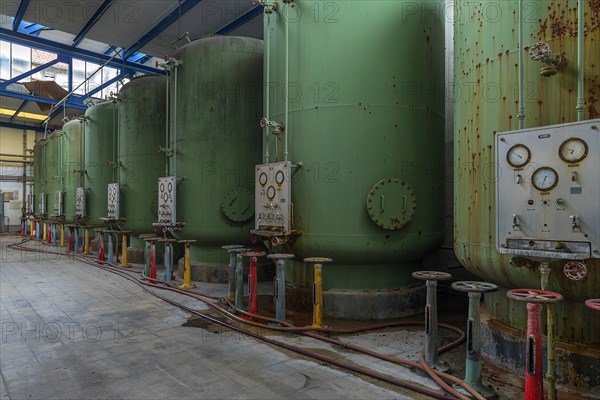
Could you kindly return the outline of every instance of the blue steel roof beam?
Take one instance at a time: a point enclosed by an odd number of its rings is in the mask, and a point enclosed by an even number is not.
[[[0,89],[0,96],[10,97],[18,99],[54,105],[58,103],[58,100],[41,97],[37,96]],[[80,96],[72,96],[77,102],[71,101],[66,103],[66,107],[84,110],[88,108],[80,102]]]
[[[29,102],[29,100],[24,100],[17,109],[14,113],[10,118],[10,122],[11,121],[18,116],[18,115]]]
[[[186,0],[156,25],[152,28],[134,44],[127,49],[123,57],[125,60],[140,50],[164,31],[181,17],[191,10],[195,6],[203,0]]]
[[[6,41],[30,47],[63,55],[94,63],[102,64],[112,58],[110,56],[88,50],[75,47],[58,42],[38,37],[35,37],[3,28],[0,28],[0,39]],[[164,70],[117,59],[113,59],[106,65],[118,69],[125,67],[146,74],[165,75]]]
[[[258,5],[247,12],[242,15],[224,26],[215,32],[214,35],[226,35],[244,25],[263,13],[263,5]]]
[[[22,124],[14,123],[10,122],[0,121],[0,127],[4,127],[16,129],[21,130],[30,130],[40,132],[44,132],[45,130],[43,127],[39,126],[33,126]]]
[[[115,0],[105,0],[96,11],[90,19],[84,26],[81,31],[77,34],[73,41],[73,46],[78,46],[85,37],[95,25],[109,9],[114,1]]]
[[[21,0],[13,21],[13,23],[12,30],[16,32],[18,29],[22,21],[28,7],[30,0]]]
[[[5,82],[0,83],[0,89],[5,89],[11,84],[16,83],[23,79],[35,74],[36,73],[46,69],[62,61],[66,60],[59,56],[56,59],[49,62],[41,65],[31,70],[21,74],[9,80],[3,81]]]

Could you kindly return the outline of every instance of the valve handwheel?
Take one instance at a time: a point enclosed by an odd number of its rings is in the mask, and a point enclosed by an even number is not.
[[[587,276],[587,269],[584,263],[577,261],[570,261],[565,264],[563,271],[566,276],[571,280],[577,281],[582,280]]]
[[[508,297],[514,300],[526,302],[531,303],[553,303],[557,302],[562,301],[563,297],[559,294],[554,292],[542,290],[534,289],[513,289],[506,293]]]
[[[268,123],[268,122],[267,118],[263,118],[265,117],[261,118],[260,122],[260,126],[263,128],[267,127]]]
[[[589,308],[593,310],[600,311],[600,299],[589,299],[585,301],[585,305]]]
[[[477,281],[459,281],[451,284],[452,288],[458,291],[466,292],[483,293],[493,292],[498,290],[498,286],[490,283]]]
[[[450,280],[453,277],[448,273],[437,271],[418,271],[412,273],[412,277],[421,280],[440,281]]]

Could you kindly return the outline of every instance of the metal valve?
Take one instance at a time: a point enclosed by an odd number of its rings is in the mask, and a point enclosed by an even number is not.
[[[285,128],[285,122],[282,122],[284,121],[278,123],[274,121],[269,120],[265,117],[263,117],[259,122],[261,127],[263,128],[270,127],[270,128],[274,128],[273,133],[274,134],[280,134]]]
[[[571,280],[576,281],[583,280],[587,275],[587,269],[586,265],[582,262],[578,261],[571,261],[566,263],[563,269],[565,276]]]
[[[517,174],[515,177],[515,183],[517,184],[521,184],[522,182],[522,176],[521,174]]]
[[[580,232],[580,226],[579,217],[576,215],[571,215],[569,218],[571,219],[572,229],[573,232]]]
[[[558,72],[559,68],[563,66],[566,62],[565,58],[560,55],[554,55],[550,49],[549,44],[545,42],[537,42],[530,47],[529,53],[531,60],[536,61],[541,61],[544,65],[540,71],[540,75],[544,77],[550,77],[554,75]]]

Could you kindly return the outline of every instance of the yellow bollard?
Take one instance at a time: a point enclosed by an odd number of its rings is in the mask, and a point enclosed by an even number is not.
[[[65,234],[64,230],[64,226],[65,225],[61,224],[60,235],[60,247],[64,247],[65,246],[64,239]]]
[[[132,232],[127,231],[123,231],[121,232],[122,236],[122,244],[121,248],[122,252],[121,260],[121,264],[120,266],[124,268],[128,268],[131,266],[128,264],[127,255],[127,235]]]
[[[47,226],[46,222],[44,222],[43,227],[43,237],[42,242],[45,243],[47,242]]]
[[[186,289],[193,288],[196,286],[191,283],[191,270],[190,249],[191,243],[195,243],[197,240],[182,240],[177,243],[183,243],[185,246],[184,264],[185,268],[184,275],[184,280],[183,284],[179,286],[179,288]]]
[[[313,322],[312,326],[318,328],[322,327],[323,317],[323,304],[322,281],[322,264],[326,263],[330,263],[334,260],[327,258],[316,257],[312,258],[305,258],[303,262],[314,264],[314,272],[313,295]]]
[[[85,255],[89,255],[90,254],[89,249],[89,226],[87,226],[85,227],[84,238],[84,253]]]

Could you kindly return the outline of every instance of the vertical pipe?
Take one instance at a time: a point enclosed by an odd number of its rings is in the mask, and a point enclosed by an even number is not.
[[[528,318],[527,331],[526,354],[525,400],[543,400],[543,383],[541,333],[541,314],[542,306],[539,304],[527,303]]]
[[[467,344],[466,358],[465,381],[468,385],[478,389],[483,387],[481,376],[480,338],[480,320],[479,307],[481,296],[481,294],[476,292],[468,292],[469,302],[469,308],[467,332]]]
[[[289,56],[289,15],[285,15],[285,30],[286,34],[285,57],[285,88],[284,92],[286,97],[285,102],[285,118],[284,141],[284,161],[288,161],[288,136],[290,128],[289,119]],[[290,6],[291,8],[291,3],[286,6],[286,13]]]
[[[89,229],[90,228],[86,227],[85,228],[84,237],[85,235],[84,242],[84,253],[85,255],[89,255],[90,254],[89,249]]]
[[[165,74],[166,84],[166,105],[165,109],[166,113],[166,124],[165,126],[166,132],[165,139],[166,137],[165,145],[166,149],[170,149],[170,103],[171,105],[170,96],[170,71],[166,69],[166,76]],[[165,177],[169,175],[169,167],[170,159],[165,152]]]
[[[68,245],[67,250],[68,253],[73,253],[74,249],[73,227],[69,225],[68,230],[68,236],[67,241]]]
[[[427,293],[425,319],[426,332],[425,351],[425,360],[429,365],[433,367],[438,365],[438,352],[437,317],[437,281],[431,280],[426,280]]]
[[[243,275],[243,262],[242,255],[238,253],[236,256],[236,286],[235,303],[236,307],[243,309],[243,290],[244,286]]]
[[[108,234],[108,263],[113,264],[114,264],[114,251],[113,240],[113,236],[112,232],[107,232]]]
[[[185,267],[184,274],[184,280],[183,284],[178,287],[182,288],[193,288],[196,286],[191,283],[191,262],[190,247],[190,243],[186,241],[185,245],[184,266]]]
[[[156,240],[151,240],[150,257],[150,273],[149,277],[153,279],[156,279],[157,275],[156,264]]]
[[[548,400],[556,400],[556,382],[557,378],[556,376],[555,357],[554,324],[554,304],[547,304],[547,372],[546,376],[548,383]],[[540,264],[541,286],[542,290],[547,290],[548,282],[551,270],[549,262],[545,261]]]
[[[285,320],[286,311],[285,306],[285,262],[282,258],[277,261],[277,291],[276,302],[276,318],[279,320]]]
[[[24,217],[26,216],[27,204],[27,165],[23,163],[22,180],[22,216]],[[27,156],[27,131],[23,129],[23,156]]]
[[[99,233],[99,237],[98,241],[99,245],[99,254],[98,261],[103,262],[105,261],[104,244],[104,237],[103,232],[100,231]]]
[[[322,309],[323,300],[322,287],[322,265],[317,263],[314,266],[314,273],[313,296],[313,327],[321,327],[322,325],[323,312]]]
[[[585,107],[584,90],[584,27],[585,23],[584,16],[584,0],[578,0],[577,6],[578,8],[578,21],[577,44],[577,49],[578,53],[577,58],[577,103],[576,108],[578,121],[582,121],[584,118]]]
[[[228,298],[231,302],[235,300],[236,280],[236,274],[235,276],[236,268],[236,253],[232,251],[229,254],[229,277],[228,294]]]
[[[76,226],[74,227],[73,228],[73,243],[74,241],[73,252],[76,254],[80,253],[79,252],[79,240],[78,227]]]
[[[265,71],[265,81],[266,87],[265,100],[266,98],[265,107],[265,116],[267,120],[270,120],[270,14],[265,13],[264,17],[266,21],[265,26],[264,38],[265,40],[264,47],[265,45],[265,56],[266,60]],[[265,150],[264,157],[264,162],[269,164],[269,127],[265,126],[263,135],[265,135],[264,146]]]
[[[64,229],[64,224],[61,224],[60,227],[60,247],[64,247],[64,239],[65,234]]]
[[[524,42],[524,0],[519,0],[519,13],[518,36],[518,49],[519,55],[518,62],[519,66],[518,99],[518,111],[519,129],[525,129],[525,122],[526,114],[525,110],[524,87],[524,67],[524,56],[523,52]]]
[[[250,263],[248,279],[249,296],[248,305],[248,310],[250,313],[257,314],[258,312],[258,304],[257,281],[257,257],[250,257]]]
[[[171,243],[167,241],[166,243],[165,241],[164,258],[164,270],[163,281],[166,282],[171,282],[171,270],[172,260],[171,253],[172,255],[171,248]]]
[[[121,267],[126,268],[130,267],[129,266],[127,256],[127,233],[123,232],[122,233],[122,243],[121,248],[122,252],[121,259]]]
[[[144,276],[148,277],[150,274],[150,242],[146,240],[145,242],[144,257]]]
[[[178,85],[178,66],[175,66],[174,71],[173,106],[173,111],[172,115],[174,119],[172,128],[173,140],[173,157],[172,155],[173,161],[173,166],[172,170],[173,176],[177,177],[177,119],[176,121],[177,115],[177,107]]]

